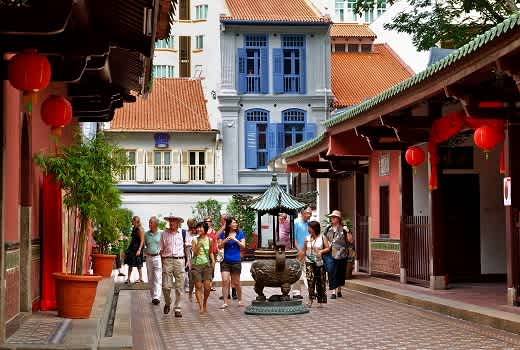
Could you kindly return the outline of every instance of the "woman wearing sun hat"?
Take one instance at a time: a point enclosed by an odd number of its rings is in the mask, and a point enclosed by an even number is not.
[[[330,243],[332,259],[333,262],[329,274],[329,288],[332,292],[331,299],[336,299],[336,297],[342,297],[341,287],[345,285],[346,270],[348,254],[348,244],[347,233],[342,224],[342,220],[341,211],[335,210],[327,216],[330,218],[331,224],[326,233],[327,238]]]

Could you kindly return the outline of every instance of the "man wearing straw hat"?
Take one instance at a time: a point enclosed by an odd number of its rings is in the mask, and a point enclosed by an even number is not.
[[[180,305],[185,269],[185,257],[187,257],[187,247],[185,241],[185,237],[183,237],[183,233],[179,227],[184,219],[171,214],[164,219],[169,222],[169,228],[164,231],[160,241],[160,252],[162,264],[162,286],[165,303],[163,312],[167,315],[170,311],[171,299],[171,289],[175,287],[175,296],[174,313],[175,317],[182,317]]]

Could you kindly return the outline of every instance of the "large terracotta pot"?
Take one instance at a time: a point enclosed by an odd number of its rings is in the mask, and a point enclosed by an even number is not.
[[[96,295],[97,285],[102,278],[101,276],[84,275],[85,276],[55,272],[52,275],[55,280],[56,290],[56,300],[58,315],[65,318],[78,319],[82,319],[89,318],[94,300]]]
[[[97,254],[92,254],[93,262],[93,269],[94,275],[105,277],[110,277],[112,273],[113,269],[114,261],[117,255]]]

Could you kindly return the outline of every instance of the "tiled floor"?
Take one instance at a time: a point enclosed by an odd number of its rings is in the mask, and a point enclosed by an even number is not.
[[[273,349],[282,347],[286,349],[486,349],[520,349],[520,336],[467,322],[355,292],[345,291],[341,299],[332,300],[322,309],[312,308],[309,314],[293,316],[246,316],[241,308],[234,304],[225,310],[218,310],[220,291],[210,296],[208,316],[199,316],[197,304],[189,302],[185,293],[183,304],[183,318],[177,318],[162,314],[162,306],[152,306],[147,291],[134,291],[132,298],[133,316],[134,349],[216,349],[220,348],[241,349]],[[244,287],[244,301],[249,302],[255,297],[252,287]],[[278,292],[274,289],[268,289],[270,293]]]

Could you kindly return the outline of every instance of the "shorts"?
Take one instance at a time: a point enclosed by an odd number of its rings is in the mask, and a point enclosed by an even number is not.
[[[223,261],[222,263],[221,261],[220,268],[221,272],[225,272],[236,273],[240,274],[241,272],[241,262],[227,262]]]
[[[212,267],[206,264],[202,265],[192,265],[191,270],[191,274],[193,281],[194,282],[207,281],[211,281],[212,279],[212,271],[213,271]]]

